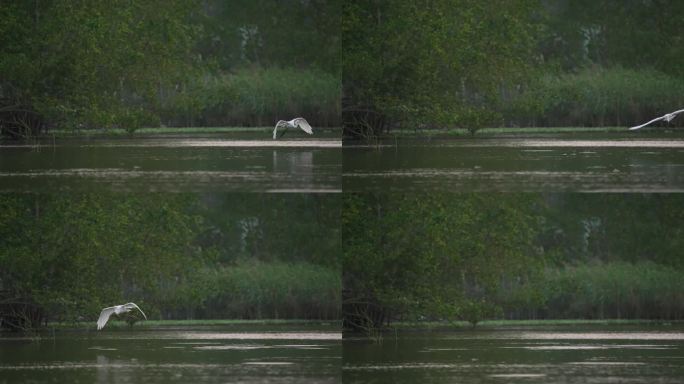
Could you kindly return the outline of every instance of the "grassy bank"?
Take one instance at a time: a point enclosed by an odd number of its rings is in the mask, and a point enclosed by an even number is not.
[[[604,319],[600,320],[582,319],[552,319],[550,320],[488,320],[480,322],[475,326],[465,321],[457,321],[453,322],[445,321],[403,322],[401,321],[392,323],[391,327],[387,328],[393,330],[440,330],[481,329],[527,327],[571,326],[611,326],[648,325],[671,326],[679,326],[684,325],[684,321],[666,321],[642,319]]]
[[[530,134],[547,134],[570,133],[603,133],[624,132],[628,132],[628,127],[532,127],[502,128],[492,127],[490,128],[483,128],[477,131],[474,135],[464,128],[438,129],[422,129],[418,130],[402,129],[392,130],[390,134],[383,135],[382,138],[389,138],[397,136],[402,137],[450,136],[455,136],[474,137],[507,135]]]
[[[659,134],[670,136],[674,133],[684,130],[672,127],[655,127],[651,128],[647,127],[637,131],[629,131],[629,127],[624,126],[620,127],[531,127],[501,128],[493,127],[480,129],[473,135],[466,129],[462,128],[440,129],[397,129],[393,130],[388,134],[383,134],[377,138],[382,139],[411,138],[473,138],[506,137],[540,135],[553,135],[562,134],[566,135],[581,134],[600,134],[631,135],[637,137],[642,136],[646,134],[650,135]]]
[[[60,138],[67,137],[137,137],[141,136],[174,135],[213,134],[248,133],[262,134],[270,136],[273,130],[273,126],[251,127],[235,126],[237,127],[151,127],[139,129],[132,133],[124,129],[108,129],[86,130],[70,130],[60,129],[52,130],[40,137],[45,138],[50,138],[55,137]],[[313,127],[317,133],[331,134],[337,132],[341,132],[341,128],[323,128]]]
[[[400,129],[392,130],[390,134],[385,134],[379,137],[385,139],[400,137],[420,138],[425,137],[487,137],[547,134],[620,133],[629,133],[635,135],[642,135],[646,133],[671,133],[680,129],[659,127],[647,128],[634,132],[630,132],[627,127],[534,127],[500,128],[492,127],[478,130],[474,136],[465,128],[442,129]],[[221,134],[248,133],[271,135],[274,126],[247,127],[241,126],[233,127],[155,127],[141,128],[132,133],[124,129],[113,128],[109,129],[88,129],[78,130],[56,129],[40,136],[41,138],[102,137],[132,137],[166,135]],[[342,135],[342,127],[314,127],[315,133],[313,137],[318,133],[328,136]]]
[[[341,325],[339,321],[333,321],[302,319],[263,319],[255,320],[233,319],[205,319],[201,320],[150,320],[135,322],[133,329],[148,328],[172,327],[219,326],[300,326],[304,327],[337,326]],[[96,325],[94,321],[80,321],[78,322],[51,322],[47,324],[47,329],[94,329]],[[123,321],[111,320],[107,324],[107,329],[129,329],[129,325]]]
[[[273,126],[250,127],[236,126],[234,127],[151,127],[138,129],[133,134],[123,129],[73,130],[57,129],[41,136],[45,138],[58,137],[125,137],[184,134],[182,135],[203,134],[255,133],[272,134]],[[584,133],[621,133],[628,132],[628,127],[521,127],[517,128],[485,128],[478,130],[474,137],[520,135],[537,134]],[[409,137],[428,137],[435,136],[458,137],[473,137],[467,129],[455,128],[446,130],[440,129],[426,129],[418,130],[402,129],[392,130],[390,134],[384,135],[380,138]],[[323,128],[314,127],[315,131],[328,135],[341,134],[342,128],[321,127]],[[642,131],[632,133],[649,132],[649,128]],[[670,129],[660,129],[660,131],[670,131]]]
[[[474,135],[464,128],[434,129],[396,129],[387,134],[380,135],[380,139],[388,139],[405,137],[414,138],[467,137],[472,137],[476,138],[483,137],[538,135],[551,134],[569,134],[602,133],[609,134],[628,133],[631,135],[640,135],[657,132],[662,133],[671,133],[680,129],[671,127],[669,128],[664,127],[644,128],[638,131],[631,132],[628,127],[521,127],[517,128],[483,128],[478,130]]]

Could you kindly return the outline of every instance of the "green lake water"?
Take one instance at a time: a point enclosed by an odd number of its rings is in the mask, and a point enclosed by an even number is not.
[[[577,326],[573,327],[535,327],[507,328],[499,330],[461,330],[450,332],[403,332],[385,334],[382,343],[375,343],[367,339],[352,335],[345,335],[343,346],[343,383],[350,383],[680,383],[684,382],[684,328],[667,326],[623,327]]]
[[[570,191],[603,192],[684,192],[684,132],[670,132],[666,134],[601,133],[551,134],[526,136],[436,139],[407,139],[385,140],[372,145],[345,141],[343,153],[343,190],[348,191],[407,191],[422,192],[428,190],[467,192],[480,191],[524,192],[529,191],[558,192]]]
[[[48,192],[106,190],[130,192],[202,192],[206,191],[231,192],[339,192],[341,188],[341,141],[332,134],[301,138],[295,134],[275,141],[261,134],[221,134],[217,135],[174,135],[126,138],[61,139],[53,140],[46,139],[38,143],[5,142],[0,145],[0,192]]]
[[[165,327],[156,329],[128,330],[107,329],[100,331],[57,331],[53,336],[48,333],[38,340],[5,333],[0,334],[0,383],[239,383],[340,383],[341,335],[338,328],[333,326],[324,328],[272,326],[243,326],[237,327],[215,326],[211,327]]]

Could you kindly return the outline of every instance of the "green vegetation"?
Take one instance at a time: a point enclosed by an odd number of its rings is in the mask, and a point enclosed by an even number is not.
[[[247,195],[126,195],[101,193],[69,196],[47,195],[8,195],[0,196],[0,278],[0,316],[3,326],[18,328],[33,328],[49,321],[95,320],[103,307],[130,301],[138,303],[151,319],[195,319],[218,318],[247,319],[338,319],[340,309],[339,232],[336,219],[339,214],[339,199],[332,197],[289,195],[281,196]],[[321,241],[306,241],[310,236]]]
[[[312,327],[326,326],[331,324],[336,325],[336,321],[311,320],[293,319],[271,319],[249,320],[240,319],[236,320],[216,319],[209,319],[205,320],[147,320],[134,323],[136,329],[141,328],[184,327],[221,326],[258,326],[262,325],[267,327],[288,326],[294,325]],[[51,329],[63,329],[67,330],[76,329],[93,329],[95,324],[91,321],[84,322],[80,321],[74,322],[50,322],[47,326]],[[127,330],[131,328],[125,321],[111,320],[107,324],[107,329],[118,329]]]
[[[343,264],[343,306],[345,327],[371,333],[394,322],[420,323],[433,321],[455,323],[464,321],[474,325],[486,320],[629,319],[684,320],[684,282],[681,232],[684,228],[684,214],[681,209],[682,197],[675,195],[580,195],[432,194],[419,196],[389,195],[350,195],[345,197],[342,220],[344,245]]]
[[[204,270],[196,277],[199,281],[192,284],[207,291],[201,298],[204,304],[197,306],[202,318],[206,318],[295,319],[311,318],[316,319],[339,319],[341,300],[341,282],[338,270],[306,263],[288,264],[280,262],[268,263],[242,263],[227,268]]]
[[[486,329],[497,328],[539,327],[560,326],[615,326],[662,325],[666,324],[673,325],[681,325],[683,321],[668,321],[633,319],[605,319],[601,320],[579,319],[546,319],[544,320],[485,320],[477,324],[477,327]],[[392,331],[401,329],[410,330],[414,329],[419,330],[437,330],[470,329],[474,326],[470,323],[465,321],[423,321],[419,322],[392,322]]]
[[[610,69],[586,69],[578,73],[546,74],[531,82],[527,90],[510,100],[508,105],[503,106],[505,118],[512,124],[523,124],[529,126],[579,126],[602,127],[608,125],[627,126],[646,121],[670,111],[680,109],[684,102],[684,78],[673,76],[654,70],[637,70],[617,68]]]
[[[343,110],[345,135],[356,137],[378,136],[396,129],[432,129],[447,130],[461,128],[473,133],[485,127],[628,126],[683,106],[684,66],[681,61],[683,30],[673,18],[684,16],[684,5],[678,0],[619,2],[610,0],[590,1],[586,0],[496,1],[485,2],[432,0],[420,5],[398,0],[349,2],[343,5],[342,35],[345,105]],[[672,123],[681,126],[681,120]]]
[[[545,317],[558,318],[626,319],[684,319],[684,275],[681,270],[668,266],[647,262],[628,263],[624,262],[613,262],[604,264],[572,266],[557,270],[548,271],[546,276],[542,279],[540,290],[542,294],[537,308],[524,308],[521,312],[534,313],[543,313]],[[510,302],[505,304],[520,305],[513,294]],[[511,310],[511,316],[515,315],[516,310]]]
[[[117,126],[131,131],[148,124],[158,125],[156,93],[158,89],[169,88],[181,81],[195,65],[191,50],[199,30],[192,25],[192,14],[197,2],[191,0],[159,1],[133,1],[121,4],[111,2],[79,3],[52,1],[3,4],[0,20],[0,50],[4,59],[0,62],[0,130],[3,135],[18,137],[31,136],[52,126],[85,126],[102,127]]]
[[[261,133],[268,134],[272,133],[274,127],[178,127],[154,128],[142,128],[135,131],[135,135],[144,136],[171,135],[206,134],[220,134]],[[121,129],[93,130],[62,130],[56,129],[50,131],[49,134],[42,136],[44,138],[61,137],[115,137],[130,136],[131,132]],[[323,129],[319,128],[316,133],[326,133],[339,134],[340,128],[333,128]]]
[[[344,246],[343,261],[344,303],[345,325],[352,328],[373,329],[391,321],[409,318],[430,317],[477,322],[481,319],[495,317],[501,309],[492,301],[494,294],[503,288],[501,276],[511,274],[529,280],[541,269],[543,257],[533,246],[537,217],[533,210],[525,209],[535,202],[531,195],[443,195],[435,194],[413,196],[393,195],[370,196],[352,195],[345,197],[342,216]]]
[[[233,73],[210,78],[204,78],[190,85],[187,95],[179,95],[175,100],[169,100],[168,108],[162,112],[163,120],[179,124],[208,126],[225,125],[262,126],[275,122],[288,116],[304,116],[322,126],[334,126],[339,123],[340,109],[340,78],[319,70],[268,68],[266,69],[243,69]]]
[[[628,129],[624,127],[522,127],[518,128],[483,128],[477,131],[476,135],[479,137],[486,136],[505,136],[531,134],[554,134],[565,133],[569,134],[578,133],[601,133],[624,132]],[[474,136],[471,132],[466,129],[459,128],[443,129],[396,129],[387,134],[379,135],[380,138],[405,137],[418,137],[443,136],[445,137],[454,136],[458,137],[463,136]]]
[[[237,125],[241,126],[270,125],[277,119],[305,115],[314,126],[339,126],[340,105],[339,28],[339,1],[283,2],[272,0],[201,1],[188,0],[70,3],[50,1],[4,3],[0,14],[0,135],[17,138],[34,136],[51,129],[118,129],[133,132],[143,127]]]
[[[344,124],[347,134],[357,136],[375,135],[391,128],[421,125],[427,127],[463,126],[469,128],[479,128],[490,125],[500,117],[489,108],[490,102],[497,97],[498,88],[523,76],[531,64],[529,59],[533,54],[535,32],[540,28],[535,14],[537,1],[501,1],[485,2],[470,0],[437,0],[419,4],[398,0],[344,2],[342,15],[343,85],[346,98]]]
[[[272,131],[274,127],[167,127],[163,128],[141,128],[135,131],[136,134],[145,135],[188,134],[193,133],[204,134],[260,132],[267,133]],[[49,136],[62,137],[105,137],[109,136],[113,137],[130,135],[131,133],[123,129],[91,130],[56,129],[49,131]]]

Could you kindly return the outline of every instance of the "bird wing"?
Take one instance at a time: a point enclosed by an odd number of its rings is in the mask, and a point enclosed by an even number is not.
[[[641,125],[629,128],[629,130],[636,130],[648,125],[652,123],[657,121],[662,120],[667,116],[665,115],[651,120]]]
[[[123,307],[129,309],[137,309],[143,316],[146,320],[147,320],[146,316],[142,310],[134,303],[130,302],[131,303],[124,304]]]
[[[286,121],[281,120],[277,122],[273,131],[273,138],[274,140],[277,139],[277,130],[280,125]]]
[[[309,134],[313,134],[313,132],[312,128],[308,122],[303,118],[300,117],[293,120],[293,125],[294,125],[300,128],[304,131]]]
[[[678,110],[671,113],[668,115],[672,115],[672,118],[676,117],[679,114],[683,112],[684,112],[684,109],[680,109],[682,110]]]
[[[102,310],[97,322],[97,330],[101,330],[106,324],[108,321],[110,317],[115,311],[115,307],[107,307]]]

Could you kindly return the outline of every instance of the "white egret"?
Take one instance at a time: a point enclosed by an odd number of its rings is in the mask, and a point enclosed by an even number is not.
[[[309,134],[313,134],[312,128],[308,122],[302,117],[299,117],[289,121],[282,120],[278,121],[273,131],[273,139],[275,140],[277,137],[277,130],[280,126],[285,127],[280,137],[282,137],[288,128],[301,128],[305,132]]]
[[[669,122],[675,118],[678,114],[684,112],[684,109],[681,109],[664,115],[660,117],[651,120],[641,125],[629,128],[629,130],[636,130],[648,125],[657,121],[664,120],[667,122]]]
[[[134,303],[130,302],[122,305],[118,305],[110,307],[104,308],[101,313],[97,322],[97,329],[100,330],[105,326],[109,319],[112,314],[119,316],[127,313],[136,308],[141,314],[147,320],[146,316],[142,310]]]

